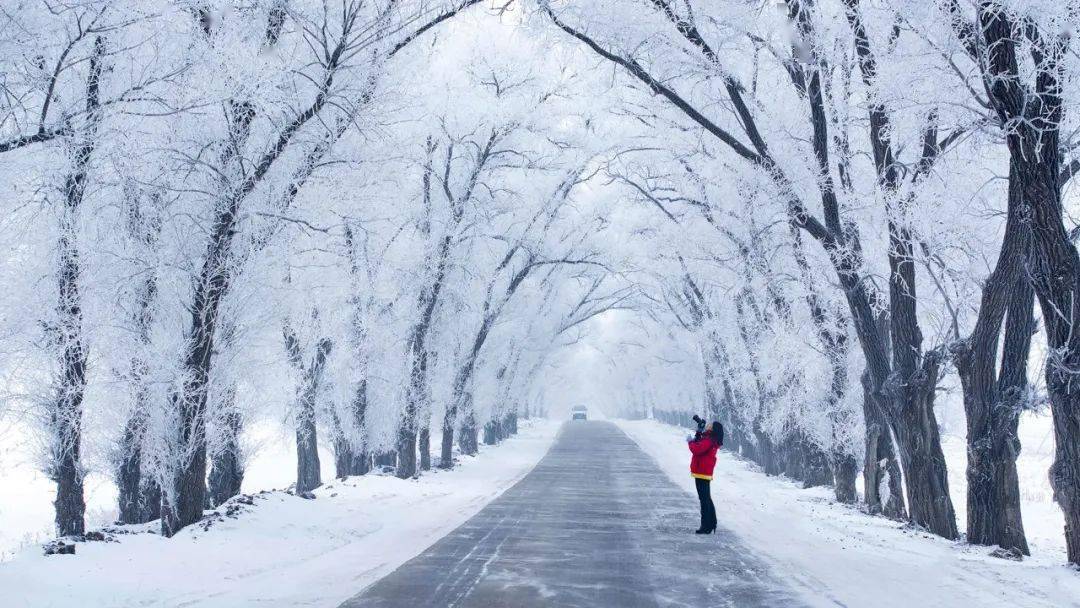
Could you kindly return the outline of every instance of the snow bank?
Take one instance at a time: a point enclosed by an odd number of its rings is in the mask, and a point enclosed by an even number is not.
[[[810,604],[818,606],[873,606],[877,608],[921,606],[964,607],[970,606],[1057,607],[1080,606],[1080,574],[1064,566],[1064,556],[1047,551],[1017,563],[988,556],[990,549],[946,541],[880,517],[869,517],[858,509],[832,502],[830,488],[804,490],[784,479],[769,478],[749,464],[722,452],[717,464],[713,493],[720,523],[738,534],[750,548],[772,563],[778,575],[803,592]],[[693,495],[693,485],[687,471],[688,453],[685,447],[685,430],[652,421],[618,421],[619,426],[644,450],[653,457],[672,480]]]
[[[528,473],[548,450],[560,425],[552,420],[523,422],[520,434],[498,446],[483,449],[477,457],[465,457],[455,471],[426,473],[420,480],[400,480],[390,476],[372,475],[332,481],[315,492],[316,500],[307,500],[279,491],[255,495],[253,506],[238,505],[244,511],[236,518],[223,517],[204,530],[204,525],[191,526],[170,540],[145,532],[151,526],[128,526],[116,542],[79,543],[76,556],[43,556],[40,547],[26,547],[14,560],[0,564],[0,583],[4,606],[213,606],[280,605],[335,606],[430,546]],[[220,513],[236,505],[232,502],[220,507]]]

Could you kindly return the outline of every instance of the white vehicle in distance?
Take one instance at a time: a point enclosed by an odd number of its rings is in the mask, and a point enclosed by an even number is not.
[[[587,410],[586,406],[582,405],[577,405],[572,408],[571,413],[571,420],[587,420]]]

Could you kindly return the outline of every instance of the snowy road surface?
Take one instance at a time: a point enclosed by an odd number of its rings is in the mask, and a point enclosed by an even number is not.
[[[394,607],[563,607],[740,606],[796,606],[799,602],[733,534],[722,529],[714,536],[694,536],[698,520],[696,500],[670,481],[651,458],[612,423],[592,421],[568,423],[545,458],[521,481],[440,541],[341,606],[345,608]]]

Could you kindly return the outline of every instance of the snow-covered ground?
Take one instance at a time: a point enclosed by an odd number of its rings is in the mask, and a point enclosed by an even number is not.
[[[451,472],[431,472],[419,480],[400,480],[390,476],[374,475],[332,481],[316,491],[316,500],[307,500],[279,491],[255,495],[253,505],[239,505],[245,511],[236,518],[210,518],[214,524],[189,527],[172,539],[141,532],[153,526],[125,527],[134,533],[114,536],[120,541],[79,543],[76,556],[43,556],[39,546],[24,547],[13,559],[0,565],[0,605],[13,607],[82,606],[219,606],[284,605],[335,606],[417,554],[462,523],[531,470],[550,447],[560,423],[542,420],[524,422],[519,434],[498,446],[484,448],[477,457],[467,457]],[[226,512],[230,502],[217,511]]]
[[[779,575],[804,592],[813,605],[873,606],[877,608],[923,606],[962,607],[972,606],[1057,607],[1080,606],[1080,573],[1065,566],[1065,553],[1050,540],[1050,528],[1062,520],[1035,523],[1047,513],[1026,511],[1025,526],[1032,532],[1033,556],[1019,563],[988,556],[991,549],[946,541],[880,517],[871,517],[854,507],[833,503],[829,488],[804,490],[787,480],[766,477],[751,464],[722,452],[717,464],[713,493],[720,522],[743,538],[748,546],[774,565]],[[685,430],[653,421],[617,421],[621,428],[658,463],[668,476],[692,495],[694,491],[687,469],[689,456],[685,446]],[[956,491],[963,469],[950,462],[950,478]]]
[[[46,542],[55,536],[53,501],[57,486],[45,476],[37,459],[40,453],[32,438],[37,436],[28,424],[15,423],[0,429],[0,553],[0,563],[13,558],[21,548]],[[295,480],[295,438],[281,426],[266,420],[245,429],[245,451],[248,455],[242,492],[249,493],[286,487]],[[86,519],[88,528],[97,528],[114,522],[117,517],[117,489],[109,471],[108,458],[91,458],[85,463],[89,469],[85,481]],[[323,479],[331,479],[334,475],[332,454],[324,441],[320,449]]]

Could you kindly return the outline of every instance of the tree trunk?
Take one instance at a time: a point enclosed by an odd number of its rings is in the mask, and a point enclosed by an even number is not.
[[[145,473],[143,449],[150,411],[150,400],[148,382],[149,367],[144,352],[138,352],[131,360],[129,381],[133,390],[133,405],[120,441],[120,462],[116,472],[116,483],[118,490],[118,522],[125,524],[136,524],[149,522],[160,517],[161,490],[158,481]],[[137,310],[133,317],[132,322],[138,337],[138,348],[149,349],[151,342],[151,329],[157,294],[157,274],[154,268],[145,268],[146,276],[139,289]],[[128,223],[133,237],[150,248],[157,246],[160,229],[160,221],[156,209],[150,211],[155,215],[147,222],[137,199],[133,198],[130,214],[133,219]]]
[[[440,459],[440,468],[445,469],[449,469],[453,467],[453,452],[454,436],[455,412],[449,407],[448,407],[443,420]]]
[[[906,509],[903,498],[900,468],[896,460],[891,436],[880,408],[873,396],[872,382],[868,372],[864,372],[862,378],[864,393],[863,403],[866,431],[866,453],[864,465],[864,492],[868,511],[872,514],[883,514],[887,517],[898,520],[907,518]]]
[[[219,431],[220,444],[210,457],[211,463],[208,483],[209,505],[216,507],[240,493],[244,473],[239,440],[243,424],[242,416],[236,405],[236,386],[230,386],[222,393],[220,421],[222,427]]]
[[[462,453],[471,456],[477,454],[478,450],[478,432],[476,419],[472,407],[472,394],[467,394],[465,401],[464,414],[462,418],[461,432],[459,438],[459,447]]]
[[[852,454],[839,450],[832,453],[831,464],[835,498],[837,502],[847,504],[855,504],[858,500],[856,485],[858,470],[858,462]]]
[[[134,524],[145,523],[157,518],[160,512],[160,491],[155,480],[143,476],[142,441],[145,433],[146,419],[145,405],[137,401],[135,409],[126,424],[120,447],[121,461],[116,474],[116,481],[118,492],[118,522],[124,524]]]
[[[371,468],[371,456],[368,452],[367,446],[366,427],[367,395],[367,379],[359,381],[350,412],[353,419],[354,430],[360,434],[358,441],[349,436],[335,413],[333,418],[335,427],[334,434],[335,470],[337,477],[342,478],[354,475],[363,475],[369,472]],[[359,442],[359,448],[353,445]]]
[[[313,411],[311,415],[305,414],[303,420],[298,420],[298,426],[296,432],[297,460],[297,474],[296,493],[308,492],[322,485],[321,479],[320,462],[317,446],[317,430],[314,422]]]
[[[781,474],[779,463],[777,461],[777,451],[765,432],[761,429],[759,421],[754,421],[753,430],[756,441],[755,452],[757,458],[757,462],[762,468],[766,475],[773,476],[777,476]]]
[[[332,343],[328,338],[320,340],[312,362],[305,366],[301,357],[298,343],[290,331],[286,329],[286,344],[291,353],[290,357],[295,365],[302,373],[301,385],[298,390],[296,420],[297,478],[295,489],[297,493],[308,492],[321,486],[321,469],[318,448],[315,404],[326,360],[332,348]]]
[[[397,459],[397,455],[396,451],[391,450],[389,451],[383,451],[375,453],[374,461],[376,466],[385,467],[396,467]]]
[[[419,445],[420,467],[420,471],[427,471],[431,469],[431,458],[430,435],[430,424],[426,424],[420,429],[419,436]]]
[[[796,437],[801,446],[801,451],[804,455],[802,478],[804,488],[828,486],[833,484],[833,478],[829,456],[817,445],[810,440],[801,430]]]
[[[937,352],[926,353],[926,359],[919,376],[912,378],[904,385],[897,388],[898,396],[893,399],[904,406],[895,414],[897,422],[892,431],[898,440],[901,463],[904,471],[910,516],[914,523],[924,526],[930,531],[945,538],[954,539],[958,537],[952,502],[948,490],[947,472],[934,411],[934,395],[938,377],[939,361]]]
[[[1021,268],[1022,239],[1017,205],[1010,204],[1005,238],[996,268],[985,284],[976,326],[970,338],[954,347],[954,359],[962,385],[967,424],[967,493],[967,540],[974,544],[995,545],[1029,555],[1021,514],[1019,486],[1016,464],[1020,446],[1017,436],[1019,416],[1024,404],[1027,384],[1026,370],[1031,338],[1035,328],[1032,312],[1034,301],[1033,291]],[[1007,315],[1001,372],[997,373],[997,353],[1002,323]],[[1015,189],[1010,187],[1010,198],[1015,197]]]
[[[51,460],[49,473],[58,486],[54,505],[57,534],[62,536],[83,534],[85,530],[85,508],[81,454],[83,400],[86,383],[87,349],[83,332],[80,287],[81,263],[79,257],[77,236],[79,211],[85,195],[90,160],[97,142],[100,81],[106,41],[100,36],[95,39],[86,84],[86,123],[73,154],[74,164],[63,185],[63,203],[59,229],[58,256],[59,260],[58,283],[59,300],[57,305],[56,342],[60,350],[60,381],[51,414]]]
[[[417,472],[417,445],[416,414],[414,404],[407,404],[399,425],[396,448],[397,454],[397,459],[395,475],[403,479],[414,477]]]
[[[1073,325],[1080,316],[1080,258],[1063,224],[1061,192],[1061,146],[1060,129],[1064,116],[1062,62],[1067,49],[1067,34],[1040,31],[1035,23],[1015,23],[1015,14],[997,1],[986,0],[978,6],[979,23],[965,28],[959,17],[953,21],[965,46],[985,70],[984,79],[993,107],[1004,130],[1010,155],[1010,184],[1009,213],[1023,217],[1025,271],[1038,298],[1046,326],[1049,357],[1045,374],[1055,431],[1055,461],[1049,474],[1055,497],[1064,514],[1068,561],[1080,565],[1080,384],[1075,381],[1076,370],[1080,368],[1080,334]],[[1017,31],[1027,31],[1025,52],[1035,57],[1034,84],[1024,84],[1018,58]],[[983,44],[974,43],[979,36]]]
[[[1035,292],[1039,299],[1046,327],[1049,356],[1046,368],[1046,384],[1051,404],[1055,434],[1055,460],[1049,472],[1055,499],[1065,516],[1065,533],[1068,561],[1080,565],[1080,384],[1074,379],[1080,366],[1080,335],[1071,319],[1080,319],[1080,259],[1063,226],[1058,173],[1059,161],[1035,165],[1029,155],[1029,161],[1016,161],[1019,165],[1018,177],[1022,190],[1022,197],[1031,216],[1030,226],[1034,235],[1027,258]],[[1055,150],[1042,150],[1042,156],[1057,155]]]
[[[879,190],[885,202],[889,240],[889,337],[892,346],[891,369],[884,379],[880,374],[887,368],[871,364],[876,396],[880,398],[897,443],[905,477],[910,516],[915,523],[938,535],[951,539],[958,536],[936,421],[933,410],[933,402],[941,356],[938,352],[923,352],[918,316],[914,245],[908,216],[909,198],[899,192],[901,177],[892,138],[895,134],[889,109],[874,97],[878,67],[869,36],[863,24],[859,0],[846,0],[846,16],[853,32],[860,73],[872,100],[868,107],[870,141]],[[924,132],[922,155],[914,177],[917,183],[920,173],[929,170],[940,151],[934,121],[930,119]]]

